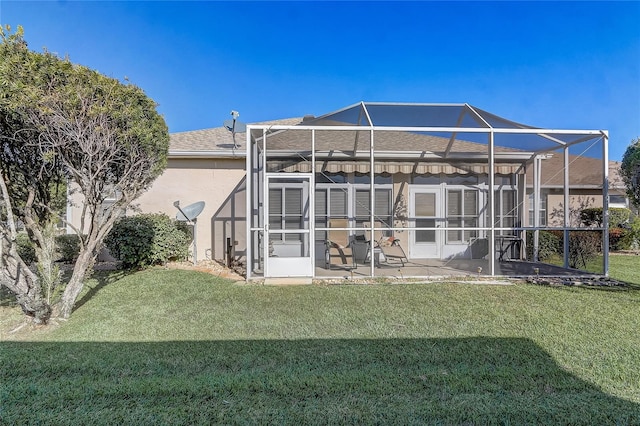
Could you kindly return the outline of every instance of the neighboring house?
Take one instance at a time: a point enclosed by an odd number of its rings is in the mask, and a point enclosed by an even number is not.
[[[168,168],[136,203],[142,211],[176,215],[175,200],[183,206],[202,200],[207,204],[198,218],[198,259],[239,260],[247,266],[248,277],[323,276],[327,254],[325,248],[331,219],[344,219],[352,244],[354,261],[365,275],[376,275],[380,270],[367,255],[376,244],[366,239],[373,227],[389,236],[394,235],[412,262],[474,258],[473,244],[484,239],[491,248],[500,237],[522,237],[524,228],[535,225],[532,219],[537,208],[541,226],[563,226],[564,187],[569,188],[570,206],[588,198],[590,206],[603,206],[603,160],[576,155],[585,144],[600,144],[606,152],[607,132],[598,130],[567,131],[538,129],[506,120],[468,105],[398,104],[360,103],[317,118],[311,116],[250,124],[245,132],[233,134],[224,127],[171,134]],[[534,209],[530,193],[536,191],[536,176],[539,181],[540,204]],[[569,157],[569,182],[564,182],[564,149]],[[611,202],[624,193],[618,185],[612,185]],[[493,249],[479,255],[495,261]],[[612,163],[609,182],[618,181]],[[495,262],[490,262],[484,272],[494,273]],[[532,172],[540,164],[539,173]]]
[[[572,226],[579,226],[579,212],[586,207],[603,207],[602,190],[603,177],[601,159],[573,155],[569,155],[569,164],[570,208]],[[564,160],[562,155],[553,155],[541,162],[543,179],[541,183],[540,200],[540,226],[562,226],[563,222],[564,184]],[[619,172],[621,163],[617,161],[609,161],[609,207],[629,208],[629,202],[625,192],[625,187]],[[533,175],[527,175],[527,224],[533,227]]]

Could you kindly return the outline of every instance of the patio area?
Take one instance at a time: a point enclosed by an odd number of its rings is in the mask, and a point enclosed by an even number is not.
[[[491,277],[489,261],[485,259],[454,259],[450,260],[428,259],[411,260],[403,266],[399,263],[382,263],[374,268],[374,276],[398,279],[415,278],[437,279],[442,278],[462,278],[466,277],[483,278]],[[516,260],[496,261],[495,268],[495,276],[500,276],[512,278],[519,278],[535,276],[544,277],[557,277],[578,276],[593,277],[598,275],[587,272],[538,262],[532,262]],[[322,267],[315,267],[315,278],[320,279],[342,278],[357,279],[372,276],[370,264],[357,264],[354,269],[335,267],[329,269]]]
[[[598,226],[584,226],[579,220],[580,210],[597,205],[608,211],[608,134],[601,130],[575,130],[541,129],[508,120],[466,104],[403,104],[362,102],[320,117],[305,116],[298,125],[248,125],[247,130],[247,278],[399,277],[504,276],[572,276],[581,272],[539,263],[523,262],[524,254],[513,255],[514,247],[533,247],[531,259],[539,259],[540,231],[556,232],[562,237],[564,264],[569,265],[570,232],[587,230],[601,233],[604,275],[608,275],[608,214]],[[569,180],[569,167],[586,154],[595,159],[587,168],[595,173],[589,184]],[[392,257],[404,259],[404,263],[379,262],[372,268],[364,253],[383,251],[399,250]],[[543,173],[542,164],[556,158],[554,167]],[[540,187],[549,186],[544,198]]]

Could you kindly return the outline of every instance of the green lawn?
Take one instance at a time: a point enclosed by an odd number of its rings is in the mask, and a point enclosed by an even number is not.
[[[626,282],[637,288],[640,288],[640,255],[624,254],[611,253],[609,256],[609,277]],[[599,256],[587,262],[586,270],[593,273],[602,274],[603,270],[603,260],[602,256]],[[564,265],[561,255],[545,261],[545,262],[560,266]]]
[[[53,330],[43,329],[3,336],[0,353],[0,424],[271,424],[384,423],[407,424],[640,424],[640,290],[598,290],[548,287],[522,284],[507,286],[435,283],[429,284],[274,286],[235,284],[198,272],[156,269],[128,275],[103,273],[92,280],[71,319]]]

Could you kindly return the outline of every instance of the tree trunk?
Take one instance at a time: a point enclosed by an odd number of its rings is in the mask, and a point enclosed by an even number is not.
[[[0,284],[8,288],[11,292],[15,294],[17,301],[26,315],[33,317],[35,323],[40,324],[46,324],[51,316],[52,311],[51,307],[43,297],[39,281],[37,277],[27,266],[18,255],[15,241],[11,241],[6,234],[3,234],[0,243]]]
[[[63,318],[68,318],[71,314],[77,298],[82,291],[87,270],[92,266],[95,256],[95,243],[84,247],[84,250],[81,251],[75,264],[72,276],[66,286],[59,304],[59,315]]]
[[[47,324],[52,312],[51,307],[43,298],[41,287],[37,276],[26,265],[17,252],[17,231],[10,198],[4,177],[0,172],[0,196],[6,215],[5,223],[0,222],[0,286],[5,286],[16,295],[17,302],[21,305],[24,314],[34,317],[34,322],[38,324]]]

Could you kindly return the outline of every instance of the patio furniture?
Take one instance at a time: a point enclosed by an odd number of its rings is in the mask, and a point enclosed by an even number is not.
[[[380,254],[381,252],[387,264],[390,260],[400,262],[403,267],[408,260],[406,254],[400,244],[400,240],[392,236],[387,236],[381,229],[384,223],[375,221],[374,224],[374,228],[378,228],[373,231],[374,245],[374,259],[376,266],[380,266]],[[369,228],[371,227],[369,222],[364,222],[363,225],[365,229],[365,237],[368,243],[367,255],[365,257],[365,261],[371,259],[371,232]]]
[[[512,235],[497,235],[495,238],[495,243],[499,261],[512,260],[518,260],[520,257],[521,248],[522,244],[522,238]]]
[[[348,228],[348,219],[330,219],[327,233],[325,257],[325,265],[326,269],[330,269],[334,265],[340,266],[349,269],[357,268],[356,267],[352,243],[349,232],[346,228]]]

